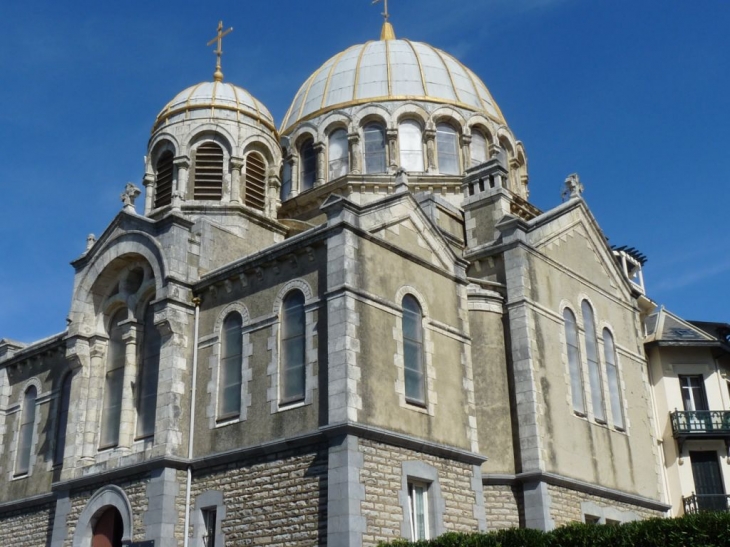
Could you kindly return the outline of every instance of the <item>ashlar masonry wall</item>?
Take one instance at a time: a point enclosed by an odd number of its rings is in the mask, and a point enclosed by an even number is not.
[[[15,546],[43,546],[49,544],[53,528],[55,503],[15,511],[5,514],[0,520],[0,545]]]

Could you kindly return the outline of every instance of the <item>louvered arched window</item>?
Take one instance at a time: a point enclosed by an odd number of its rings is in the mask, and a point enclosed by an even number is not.
[[[613,423],[616,428],[623,429],[624,424],[620,386],[614,341],[611,333],[606,327],[603,331],[604,354],[605,356],[607,383],[608,382],[610,400]]]
[[[402,327],[404,362],[405,395],[408,402],[419,404],[425,404],[425,372],[423,354],[423,341],[422,310],[417,300],[411,295],[405,295],[402,301],[403,316],[402,321]]]
[[[306,346],[305,333],[306,322],[305,324],[304,295],[300,290],[294,290],[289,292],[283,300],[282,307],[280,342],[280,401],[285,404],[303,399],[305,395],[305,350]]]
[[[488,146],[487,141],[484,135],[481,131],[475,130],[472,133],[472,137],[470,149],[471,159],[471,167],[485,163],[488,159]]]
[[[585,414],[585,407],[583,383],[582,373],[580,361],[580,353],[577,322],[575,316],[571,310],[566,308],[563,313],[569,370],[571,384],[572,402],[574,411],[581,414]]]
[[[123,337],[123,328],[120,323],[125,320],[127,313],[126,309],[116,312],[110,321],[109,332],[109,339],[107,353],[107,361],[104,387],[100,441],[100,448],[109,448],[117,445],[119,441],[120,424],[123,393],[123,381],[126,347]]]
[[[16,476],[29,473],[33,434],[36,412],[36,405],[37,391],[36,387],[31,385],[26,390],[24,395],[17,448],[17,454],[15,472]]]
[[[400,166],[410,172],[424,172],[423,143],[421,125],[414,120],[404,120],[399,124],[398,133],[398,137],[400,156]]]
[[[223,323],[220,350],[220,363],[218,393],[218,419],[225,419],[239,416],[241,404],[242,368],[242,319],[240,313],[232,312],[227,315]]]
[[[346,130],[342,129],[337,129],[329,135],[328,151],[329,181],[333,180],[347,174],[349,170],[348,147],[348,136]]]
[[[213,200],[220,201],[222,197],[223,173],[224,173],[223,164],[224,155],[223,150],[218,144],[211,142],[206,142],[198,147],[195,151],[194,176],[194,200]]]
[[[386,151],[385,132],[383,126],[377,123],[369,123],[363,128],[364,140],[364,150],[365,172],[370,174],[386,172]]]
[[[54,464],[60,464],[63,462],[66,440],[66,431],[68,420],[69,405],[71,396],[71,384],[73,373],[67,373],[61,385],[60,394],[60,399],[58,407],[58,420],[56,426],[54,457]]]
[[[459,154],[458,135],[455,129],[450,125],[446,123],[439,123],[436,128],[436,140],[439,172],[442,174],[450,174],[457,175],[460,173],[459,162]]]
[[[312,188],[316,179],[317,161],[317,154],[314,148],[314,143],[312,139],[308,139],[300,146],[300,184],[301,192]]]
[[[245,205],[263,211],[265,206],[266,168],[266,164],[262,155],[256,152],[251,152],[246,159],[245,186]]]
[[[162,342],[159,332],[154,324],[154,312],[151,305],[147,305],[145,312],[144,319],[138,375],[138,412],[136,438],[153,437],[155,424],[159,367],[160,351]]]
[[[173,180],[173,153],[170,151],[165,151],[158,160],[156,166],[156,181],[154,199],[154,207],[156,208],[165,206],[171,204]]]
[[[583,300],[581,307],[583,318],[585,333],[586,354],[588,367],[592,405],[595,419],[599,421],[605,421],[605,415],[601,376],[600,369],[597,338],[593,310],[587,300]]]

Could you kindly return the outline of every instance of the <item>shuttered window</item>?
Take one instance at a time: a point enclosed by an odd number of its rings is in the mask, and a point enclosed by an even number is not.
[[[162,154],[157,163],[156,168],[156,182],[154,207],[156,208],[165,206],[171,204],[173,175],[173,155],[171,151],[167,151]]]
[[[245,205],[263,211],[265,207],[266,166],[264,159],[259,153],[253,152],[247,156],[246,162],[245,183]]]
[[[195,152],[194,175],[194,200],[213,200],[220,201],[222,197],[223,169],[223,149],[218,145],[211,142],[207,142],[198,147]]]

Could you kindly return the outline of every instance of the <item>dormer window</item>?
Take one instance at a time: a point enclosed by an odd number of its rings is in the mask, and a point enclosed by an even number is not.
[[[246,157],[245,186],[245,205],[255,209],[263,211],[265,206],[266,167],[264,159],[258,152],[252,152]]]
[[[173,153],[169,151],[165,151],[159,158],[156,165],[156,182],[154,207],[156,208],[165,206],[171,204],[173,176]]]
[[[222,197],[223,169],[223,150],[218,144],[211,142],[206,142],[198,147],[195,152],[194,181],[194,200],[211,200],[220,201]]]

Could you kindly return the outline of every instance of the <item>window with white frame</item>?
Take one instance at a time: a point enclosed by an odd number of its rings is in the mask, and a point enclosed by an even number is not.
[[[154,323],[154,311],[152,306],[148,304],[145,310],[140,353],[138,375],[137,423],[136,438],[152,437],[154,433],[157,403],[157,395],[161,341],[161,337]]]
[[[408,499],[410,512],[411,534],[411,539],[414,541],[430,539],[429,524],[429,514],[428,483],[413,480],[408,482]]]
[[[242,330],[242,318],[238,312],[231,312],[226,316],[222,327],[220,353],[220,364],[218,388],[218,420],[224,420],[239,416],[241,403],[242,369],[242,345],[243,341]]]
[[[446,123],[439,123],[436,127],[436,138],[438,165],[439,172],[442,174],[451,174],[456,175],[460,174],[458,135],[456,130],[450,125]]]
[[[363,128],[364,142],[364,148],[365,172],[369,174],[386,172],[386,152],[385,131],[382,125],[378,123],[369,123]]]
[[[285,404],[299,401],[305,399],[306,355],[306,340],[305,336],[306,326],[304,303],[305,299],[304,294],[296,289],[289,292],[284,298],[282,302],[280,334],[280,403]]]
[[[33,435],[36,413],[37,388],[31,384],[25,391],[21,410],[20,425],[18,432],[18,437],[15,472],[16,475],[24,475],[29,473],[32,448]]]
[[[588,369],[593,414],[596,420],[602,422],[606,420],[599,359],[598,344],[594,315],[592,308],[587,300],[583,300],[581,306],[585,334],[586,354]]]
[[[411,295],[407,294],[403,298],[402,303],[403,315],[402,324],[405,396],[407,402],[422,405],[426,404],[425,373],[423,350],[423,343],[424,339],[422,322],[423,316],[421,308],[417,300]]]
[[[120,424],[122,406],[123,390],[124,386],[123,382],[126,346],[123,336],[123,328],[121,324],[126,318],[127,310],[123,309],[116,312],[111,319],[109,327],[109,339],[107,353],[107,361],[104,388],[100,442],[100,448],[109,448],[115,446],[119,443]]]
[[[399,124],[398,133],[398,139],[400,155],[400,166],[409,172],[424,172],[423,143],[422,131],[420,124],[414,120],[404,120]]]
[[[574,314],[569,308],[565,308],[563,314],[570,380],[573,410],[577,413],[585,415],[585,406],[583,382],[582,372],[580,362],[580,354],[577,321]]]
[[[612,334],[606,327],[603,331],[603,338],[607,380],[608,384],[612,418],[614,426],[618,429],[624,429],[625,425],[624,423],[620,384],[615,347]]]
[[[348,135],[345,129],[340,128],[333,131],[329,134],[328,153],[328,168],[329,166],[328,180],[334,180],[347,174],[349,170],[349,164]]]

